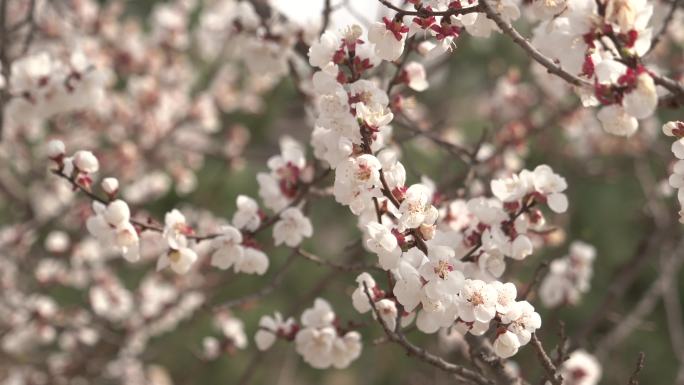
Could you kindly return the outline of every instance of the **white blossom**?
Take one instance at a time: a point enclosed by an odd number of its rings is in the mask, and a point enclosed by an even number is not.
[[[211,264],[216,267],[223,270],[227,269],[236,264],[241,263],[244,256],[244,249],[242,245],[243,238],[241,233],[235,228],[231,226],[223,226],[220,231],[220,235],[211,242],[215,250],[211,258]]]
[[[301,210],[295,207],[291,207],[284,210],[280,215],[279,221],[274,225],[273,234],[275,241],[275,245],[279,245],[283,243],[290,247],[295,247],[299,245],[305,237],[307,238],[312,236],[313,230],[310,220],[302,214]]]

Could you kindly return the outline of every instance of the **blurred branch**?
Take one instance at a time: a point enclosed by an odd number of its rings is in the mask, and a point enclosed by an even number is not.
[[[637,246],[632,257],[622,265],[609,281],[610,283],[603,300],[599,304],[583,326],[575,335],[573,339],[575,341],[581,343],[589,337],[599,325],[616,301],[623,296],[626,291],[638,277],[644,266],[648,263],[653,252],[660,246],[664,238],[664,232],[656,232],[653,223],[650,229],[644,229],[645,235]]]
[[[322,20],[323,20],[321,28],[320,33],[321,34],[326,31],[329,25],[331,13],[332,12],[331,5],[331,0],[325,0],[324,3],[324,7],[322,13]]]
[[[521,295],[521,300],[527,300],[527,299],[534,289],[539,283],[548,269],[549,265],[549,261],[542,261],[535,270],[532,281],[527,285],[525,289]]]
[[[684,262],[684,241],[680,241],[679,245],[672,251],[665,247],[661,254],[661,258],[671,255],[668,259],[661,264],[659,275],[629,314],[625,315],[620,323],[597,343],[596,354],[599,357],[607,357],[611,350],[629,336],[641,321],[645,317],[652,312],[666,288],[672,285]]]
[[[325,266],[341,272],[355,272],[369,270],[373,270],[384,271],[376,265],[372,264],[361,264],[363,263],[346,265],[347,264],[339,264],[322,258],[301,248],[296,248],[295,252],[306,259],[322,266]]]
[[[667,33],[668,28],[674,17],[675,11],[677,8],[680,0],[674,0],[671,4],[668,12],[663,22],[661,29],[655,35],[652,39],[650,48],[649,49],[644,56],[651,52],[657,46],[660,41]]]
[[[280,268],[272,277],[268,284],[262,287],[257,291],[249,294],[229,301],[217,306],[213,307],[212,312],[218,312],[223,311],[237,306],[241,306],[267,296],[270,294],[282,284],[287,272],[296,258],[298,254],[293,250]]]
[[[0,74],[5,80],[5,82],[9,82],[10,76],[11,64],[8,57],[9,31],[8,32],[7,20],[8,0],[0,0]],[[0,142],[3,136],[4,114],[5,105],[9,97],[9,84],[4,87],[0,88]]]
[[[672,285],[667,286],[663,294],[664,305],[666,313],[668,329],[670,333],[670,340],[672,347],[674,353],[681,365],[684,365],[684,322],[682,318],[682,309],[679,291],[679,288],[675,281]]]

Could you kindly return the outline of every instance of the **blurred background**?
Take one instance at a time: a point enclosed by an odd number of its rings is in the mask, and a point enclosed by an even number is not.
[[[660,125],[670,119],[682,118],[683,110],[664,110],[658,117],[641,123],[637,136],[622,139],[603,133],[592,111],[576,110],[576,96],[549,93],[550,80],[532,68],[524,53],[503,36],[484,39],[462,35],[453,53],[428,62],[430,89],[418,97],[417,115],[434,123],[429,129],[446,139],[473,146],[483,134],[490,143],[512,143],[510,157],[499,161],[521,162],[525,169],[546,163],[568,180],[569,211],[548,220],[558,228],[549,238],[550,246],[536,250],[534,255],[506,271],[516,283],[529,282],[539,263],[567,255],[569,242],[581,240],[597,247],[591,289],[576,305],[546,310],[534,295],[531,300],[543,318],[540,335],[549,350],[558,342],[559,320],[565,321],[565,329],[572,342],[591,351],[601,346],[602,384],[626,384],[640,352],[646,353],[646,364],[640,377],[643,384],[675,384],[681,365],[681,350],[668,322],[682,321],[680,295],[684,289],[679,271],[665,288],[653,289],[653,281],[663,273],[662,263],[671,253],[680,253],[681,228],[677,221],[678,205],[666,183],[673,157],[669,150],[670,141],[660,133]],[[299,259],[284,282],[273,294],[233,310],[233,314],[244,321],[250,346],[207,363],[198,357],[203,337],[216,333],[209,316],[198,315],[180,324],[176,331],[153,338],[144,358],[166,369],[175,384],[235,384],[254,366],[252,384],[446,384],[454,381],[431,367],[406,356],[397,345],[371,342],[383,335],[369,315],[359,316],[351,306],[350,295],[355,286],[356,273],[343,273]],[[158,219],[171,209],[190,206],[230,219],[237,195],[259,196],[255,173],[266,170],[265,160],[279,152],[278,139],[285,134],[307,144],[312,130],[303,103],[291,79],[285,78],[264,96],[263,108],[253,112],[221,112],[221,126],[244,126],[250,138],[239,167],[219,157],[207,157],[197,172],[196,189],[183,197],[172,189],[145,206]],[[296,317],[318,296],[328,299],[342,320],[360,320],[370,325],[360,330],[364,340],[363,355],[347,369],[322,371],[309,368],[294,351],[293,345],[280,341],[268,352],[257,354],[252,338],[260,317],[276,310]],[[314,225],[315,237],[304,242],[304,248],[330,260],[369,261],[375,257],[362,250],[354,216],[328,196],[312,199],[306,210]],[[425,176],[440,184],[458,180],[466,168],[454,156],[418,132],[396,125],[393,133],[407,169],[409,185]],[[266,285],[287,256],[287,250],[268,249],[272,268],[262,277],[232,274],[214,299],[217,303],[239,297]],[[335,0],[331,28],[340,28],[351,22],[364,24],[384,14],[374,0]],[[272,5],[297,22],[306,23],[319,18],[324,0],[272,0]],[[463,360],[457,344],[446,344],[443,339],[412,331],[408,338],[456,362]],[[658,56],[680,72],[684,69],[682,40],[670,39],[659,47]],[[630,331],[613,347],[603,339],[638,306],[642,306]],[[531,348],[525,347],[514,359],[532,380],[543,374]],[[126,16],[146,21],[159,0],[126,1]],[[603,308],[615,287],[616,278],[629,273],[634,278],[610,305],[604,318],[594,322],[592,316]],[[17,209],[6,195],[0,196],[0,222],[4,225],[17,221]],[[84,294],[69,289],[52,287],[49,293],[63,303],[84,301]],[[117,267],[127,287],[135,287],[142,275],[134,269],[122,265]],[[527,143],[509,140],[520,126],[534,127]],[[476,176],[487,191],[492,174],[484,167]],[[643,300],[650,289],[669,294],[670,308],[666,309],[662,295]],[[455,195],[464,186],[446,185],[444,191]],[[531,26],[520,23],[520,30],[530,37]],[[53,228],[43,228],[36,238],[43,239]],[[262,234],[267,245],[271,234]]]

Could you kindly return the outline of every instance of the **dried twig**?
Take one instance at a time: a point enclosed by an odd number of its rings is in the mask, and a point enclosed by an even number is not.
[[[545,371],[546,375],[550,382],[554,385],[563,385],[563,379],[561,375],[557,373],[558,371],[556,366],[546,352],[543,347],[543,346],[536,333],[532,333],[531,340],[532,345],[537,353],[537,356]]]
[[[525,289],[521,295],[521,300],[526,300],[535,288],[539,283],[548,269],[549,265],[549,261],[542,261],[535,270],[532,281],[527,285]]]
[[[645,353],[640,351],[637,361],[635,369],[630,378],[628,384],[631,385],[637,385],[639,384],[638,377],[639,374],[643,368],[645,363]]]

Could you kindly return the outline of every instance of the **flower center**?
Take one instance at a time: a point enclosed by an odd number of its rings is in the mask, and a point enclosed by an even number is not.
[[[481,294],[478,292],[471,294],[470,302],[474,305],[480,305],[484,304],[484,301]]]
[[[170,250],[168,254],[168,259],[173,263],[178,263],[181,257],[181,255],[180,251],[176,250]]]
[[[367,181],[371,178],[372,172],[371,168],[367,165],[364,164],[359,166],[356,172],[356,178],[361,181]]]
[[[444,260],[440,260],[437,265],[434,269],[435,274],[439,276],[442,280],[447,278],[450,271],[453,271],[453,267],[449,262]]]

